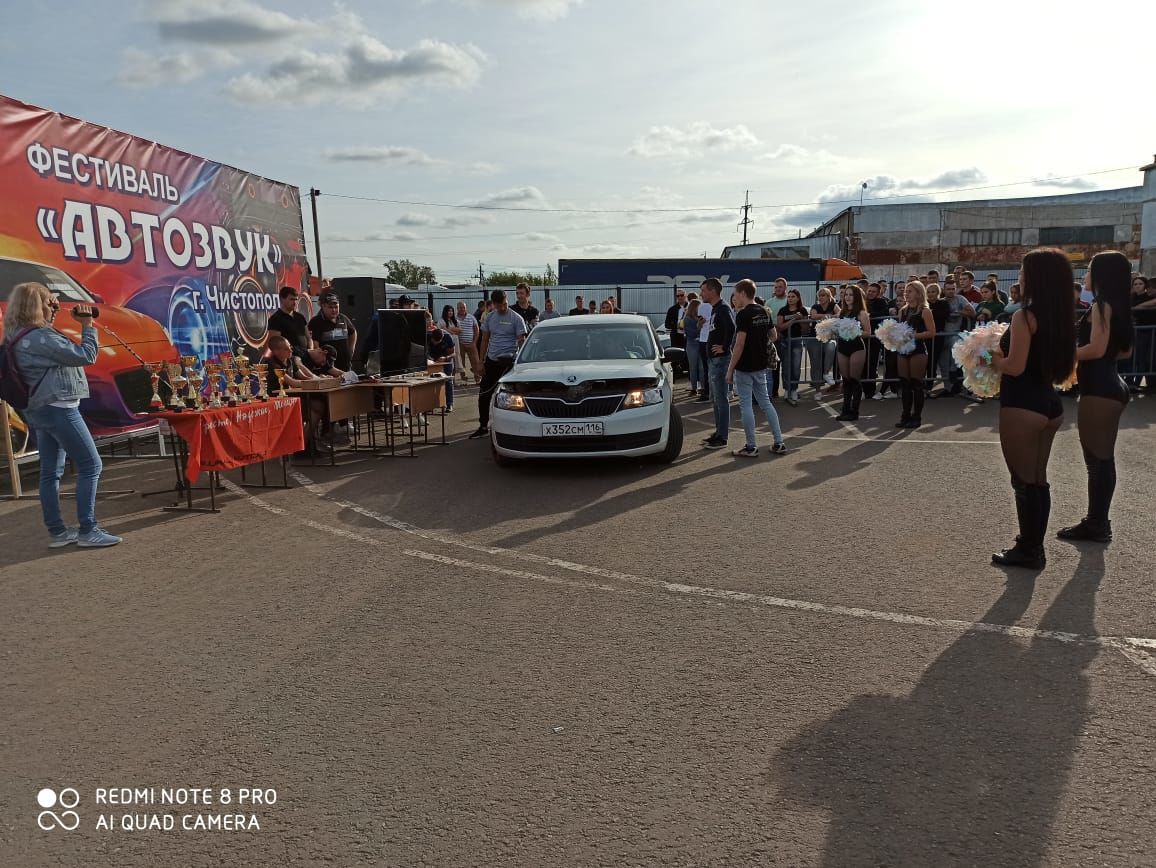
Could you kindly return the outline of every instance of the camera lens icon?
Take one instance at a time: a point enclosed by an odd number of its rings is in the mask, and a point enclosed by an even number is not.
[[[66,831],[76,830],[80,823],[79,815],[71,809],[76,807],[80,800],[78,791],[70,787],[66,787],[57,792],[50,788],[43,788],[37,794],[37,803],[43,810],[38,814],[37,823],[42,830],[48,831],[58,827]],[[64,809],[58,813],[50,809],[57,806]]]

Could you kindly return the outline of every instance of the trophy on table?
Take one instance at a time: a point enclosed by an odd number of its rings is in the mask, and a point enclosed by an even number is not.
[[[164,403],[162,398],[159,393],[160,375],[165,367],[165,362],[150,362],[145,365],[149,373],[152,390],[152,394],[149,405],[150,411],[160,411],[164,409]]]
[[[267,392],[266,384],[266,380],[268,369],[268,365],[264,363],[258,363],[254,368],[258,381],[258,388],[257,399],[263,401],[268,400],[269,396]]]
[[[189,409],[198,410],[205,410],[205,403],[201,399],[201,387],[205,382],[205,375],[197,368],[198,356],[180,356],[180,363],[184,365],[185,371],[185,378],[188,382],[188,396],[192,405]]]
[[[243,403],[248,403],[253,400],[252,389],[250,378],[251,374],[248,358],[239,351],[234,355],[234,362],[237,373],[237,389],[238,399]]]
[[[218,388],[219,378],[221,371],[221,367],[219,363],[207,361],[204,366],[209,385],[209,400],[208,407],[212,409],[218,409],[223,406]]]
[[[179,413],[185,409],[185,404],[180,392],[188,386],[188,381],[183,374],[181,366],[175,363],[166,363],[167,377],[170,390],[170,397],[169,410]]]
[[[277,397],[282,398],[287,398],[288,395],[285,389],[285,380],[288,372],[282,368],[275,368],[274,372],[279,384],[279,389],[277,393]]]

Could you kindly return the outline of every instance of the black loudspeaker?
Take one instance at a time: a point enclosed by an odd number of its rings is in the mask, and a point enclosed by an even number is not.
[[[395,302],[405,292],[405,288],[386,282],[383,278],[367,277],[341,277],[332,279],[332,291],[338,295],[342,312],[352,319],[360,340],[368,334],[369,326],[374,314],[377,310],[389,307],[391,301]]]
[[[425,371],[427,363],[426,326],[425,311],[410,309],[402,310],[381,309],[377,311],[379,338],[379,372],[386,375]]]

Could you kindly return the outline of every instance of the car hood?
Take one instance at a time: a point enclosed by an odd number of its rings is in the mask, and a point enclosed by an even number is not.
[[[561,383],[578,383],[590,380],[615,380],[619,379],[654,378],[657,374],[654,360],[607,360],[603,361],[540,362],[517,364],[513,370],[502,378],[502,382],[520,382],[553,381]]]
[[[148,316],[121,307],[101,304],[99,316],[95,321],[101,358],[117,367],[123,365],[131,367],[141,364],[108,332],[109,328],[126,343],[130,345],[145,361],[175,361],[179,356],[161,325]],[[81,337],[81,325],[68,313],[75,304],[70,302],[63,302],[53,325],[61,332],[78,343]]]

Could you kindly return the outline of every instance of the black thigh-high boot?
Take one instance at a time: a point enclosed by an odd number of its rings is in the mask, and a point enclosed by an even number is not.
[[[863,388],[861,380],[848,378],[844,382],[844,390],[846,395],[849,391],[849,421],[854,421],[858,420]]]
[[[923,379],[919,378],[912,378],[910,381],[910,386],[913,393],[913,411],[907,427],[913,428],[917,428],[921,426],[922,422],[921,417],[924,406],[925,398],[925,388]]]
[[[1017,566],[1036,570],[1043,569],[1046,564],[1042,544],[1042,534],[1047,522],[1047,512],[1050,512],[1050,490],[1046,484],[1042,486],[1028,485],[1014,476],[1012,480],[1019,530],[1015,545],[1008,549],[992,555],[992,563],[1003,566]],[[1041,522],[1040,515],[1046,498],[1047,507]],[[1044,496],[1038,490],[1043,488]]]
[[[1074,541],[1081,540],[1104,543],[1111,542],[1112,534],[1109,513],[1116,483],[1116,471],[1114,459],[1100,459],[1084,448],[1084,458],[1087,470],[1088,482],[1088,510],[1086,516],[1076,525],[1060,529],[1057,534],[1057,538]]]
[[[850,421],[853,419],[851,405],[852,405],[851,380],[844,380],[842,399],[842,410],[835,420],[842,421]]]
[[[902,414],[900,420],[895,427],[900,428],[904,428],[908,427],[910,422],[913,399],[913,391],[911,387],[911,380],[908,378],[900,378],[899,384],[902,409]]]

